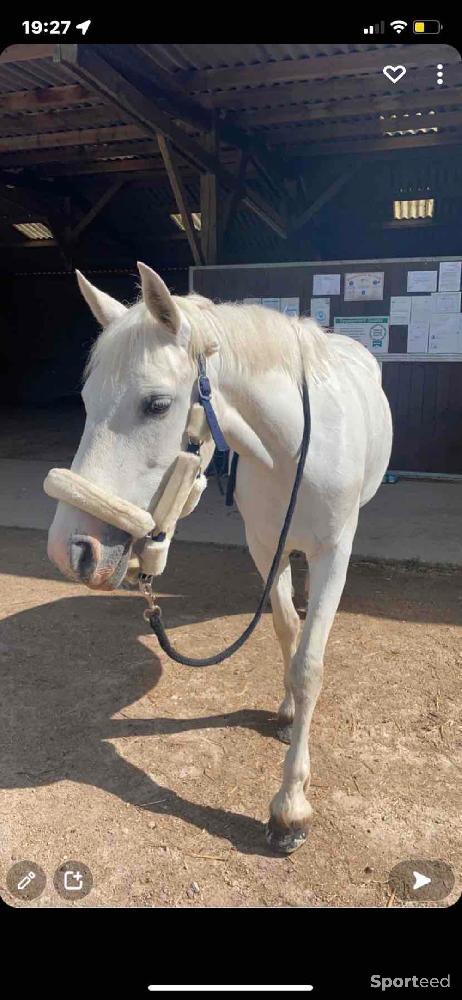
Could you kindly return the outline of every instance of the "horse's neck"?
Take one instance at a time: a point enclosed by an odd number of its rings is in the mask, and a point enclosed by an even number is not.
[[[263,466],[267,469],[273,469],[280,444],[281,405],[287,400],[289,419],[292,405],[298,402],[298,389],[285,374],[274,371],[253,378],[246,373],[242,374],[237,371],[216,371],[215,376],[216,392],[216,409],[225,438],[231,449]]]

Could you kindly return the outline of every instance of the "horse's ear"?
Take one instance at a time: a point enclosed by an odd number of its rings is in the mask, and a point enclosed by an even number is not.
[[[127,307],[106,293],[98,289],[94,286],[76,269],[76,274],[80,290],[94,316],[99,323],[104,327],[108,326],[112,321],[121,317],[127,311]]]
[[[158,274],[145,264],[138,262],[138,268],[141,279],[143,299],[153,318],[165,327],[172,335],[177,336],[182,326],[182,316],[167,287]]]

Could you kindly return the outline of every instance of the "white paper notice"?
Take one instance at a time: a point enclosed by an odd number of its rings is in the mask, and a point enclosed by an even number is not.
[[[384,272],[364,272],[360,273],[346,273],[345,280],[344,301],[371,301],[383,299],[384,277]]]
[[[317,321],[321,326],[326,327],[330,325],[330,298],[311,298],[310,316]]]
[[[425,320],[414,322],[409,324],[407,342],[407,353],[425,353],[428,351],[429,331],[429,320]]]
[[[411,318],[411,322],[416,322],[422,320],[429,319],[431,311],[431,295],[425,295],[423,296],[412,296]]]
[[[440,314],[432,316],[430,320],[429,353],[438,353],[443,354],[460,353],[462,349],[461,319],[459,315]]]
[[[420,271],[408,271],[407,280],[407,292],[435,292],[437,288],[438,271],[434,270],[422,270]]]
[[[273,309],[279,311],[280,309],[280,298],[276,297],[265,297],[261,299],[262,305],[268,308]]]
[[[461,287],[461,261],[449,261],[445,262],[441,262],[439,269],[439,283],[438,288],[440,292],[445,291],[459,291]]]
[[[341,274],[315,274],[313,277],[313,296],[323,296],[340,295],[340,286]]]
[[[390,302],[390,325],[408,325],[411,320],[411,313],[412,297],[408,296],[392,296]]]
[[[300,313],[300,301],[298,297],[281,297],[280,302],[280,311],[285,314],[289,316],[293,316],[298,317]]]
[[[374,353],[387,353],[389,340],[389,317],[334,317],[334,333],[346,335],[360,342]]]
[[[262,301],[261,298],[244,298],[243,302],[245,303],[243,304],[261,304]]]
[[[460,313],[461,307],[461,292],[436,292],[431,295],[431,312],[434,314],[447,314]]]

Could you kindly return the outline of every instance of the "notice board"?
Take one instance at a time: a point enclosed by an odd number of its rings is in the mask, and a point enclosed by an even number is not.
[[[225,266],[190,268],[190,288],[216,301],[262,301],[267,306],[284,309],[294,314],[296,306],[301,315],[312,315],[326,327],[362,340],[376,356],[432,355],[462,360],[461,258],[415,258]]]
[[[391,406],[394,428],[394,442],[390,468],[400,471],[462,476],[462,346],[454,339],[455,320],[445,321],[445,315],[456,316],[457,312],[439,314],[438,307],[449,304],[442,298],[432,300],[435,314],[433,329],[438,333],[441,347],[448,345],[450,351],[431,351],[429,330],[425,328],[425,316],[428,310],[427,296],[456,295],[449,303],[460,314],[460,290],[454,287],[460,280],[459,258],[418,258],[197,267],[190,268],[190,289],[216,301],[273,300],[274,307],[282,308],[282,299],[291,303],[291,315],[297,299],[300,315],[311,315],[313,298],[322,325],[333,330],[335,317],[343,317],[356,327],[353,319],[374,320],[369,326],[372,336],[370,348],[381,364],[383,386]],[[345,300],[346,275],[383,274],[383,285],[372,285],[372,279],[355,277]],[[414,308],[414,322],[410,313],[409,299],[420,300]],[[417,273],[437,271],[436,287],[434,277]],[[384,337],[382,324],[375,321],[388,318]],[[367,295],[359,295],[364,285]]]

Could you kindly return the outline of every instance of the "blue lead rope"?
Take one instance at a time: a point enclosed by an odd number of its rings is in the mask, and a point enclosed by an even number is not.
[[[161,609],[158,605],[145,612],[145,616],[157,638],[162,649],[172,660],[183,665],[193,667],[204,667],[221,663],[240,649],[254,631],[263,613],[275,579],[285,547],[297,500],[309,447],[311,430],[311,419],[308,386],[305,377],[302,384],[302,395],[304,426],[297,468],[289,502],[277,547],[267,579],[255,613],[252,619],[238,638],[222,651],[205,658],[194,658],[182,654],[172,646],[163,622]],[[219,435],[219,440],[224,441],[212,407],[210,407]],[[205,361],[200,355],[199,364],[202,360],[203,371],[198,378],[205,377]],[[204,407],[213,434],[212,427],[207,409]],[[209,396],[205,398],[210,399],[210,386],[207,380]],[[216,444],[218,439],[213,435]]]

